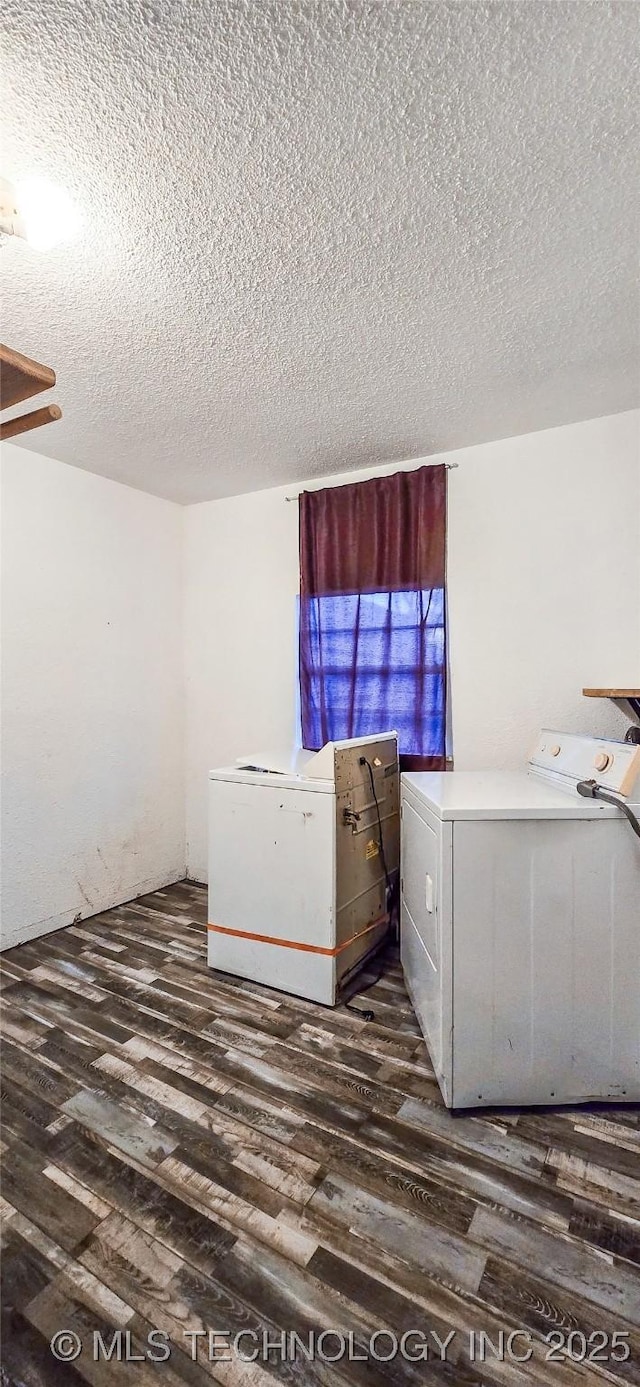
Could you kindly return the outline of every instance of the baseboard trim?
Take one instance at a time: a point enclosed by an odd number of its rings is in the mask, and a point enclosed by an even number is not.
[[[4,952],[19,945],[92,917],[112,908],[129,903],[141,895],[148,894],[185,879],[186,869],[182,867],[170,874],[162,873],[149,878],[127,889],[125,895],[109,896],[80,910],[72,909],[40,921],[22,926],[2,934],[0,941],[0,952]]]

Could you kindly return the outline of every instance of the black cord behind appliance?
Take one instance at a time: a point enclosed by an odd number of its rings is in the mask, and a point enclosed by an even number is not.
[[[387,899],[387,909],[389,909],[389,899],[391,892],[391,883],[386,861],[384,846],[384,841],[379,803],[376,792],[374,772],[371,764],[367,758],[363,756],[358,763],[361,765],[366,765],[368,769],[372,793],[376,809],[379,839],[378,844],[385,878]]]
[[[579,794],[584,797],[594,798],[615,806],[620,809],[627,818],[635,834],[640,838],[640,821],[623,799],[601,787],[596,780],[592,779],[578,782],[576,787]]]

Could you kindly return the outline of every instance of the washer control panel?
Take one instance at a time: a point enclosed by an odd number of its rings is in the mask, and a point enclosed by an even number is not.
[[[605,788],[628,798],[640,797],[640,745],[544,729],[540,734],[529,763],[529,769],[565,787],[583,780],[594,779]]]

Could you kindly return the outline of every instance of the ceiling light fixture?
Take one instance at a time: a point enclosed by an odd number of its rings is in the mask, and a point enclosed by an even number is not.
[[[81,226],[81,218],[66,190],[45,177],[33,176],[15,184],[0,178],[0,232],[6,235],[16,235],[25,239],[34,248],[41,251],[47,251],[64,242],[74,239],[79,233]]]

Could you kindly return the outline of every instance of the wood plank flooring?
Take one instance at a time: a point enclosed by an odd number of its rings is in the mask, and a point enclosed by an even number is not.
[[[392,952],[367,997],[375,1022],[341,1009],[333,1011],[209,970],[206,963],[205,890],[183,882],[10,951],[2,957],[3,1331],[2,1382],[4,1387],[125,1383],[244,1384],[449,1384],[453,1385],[640,1383],[640,1117],[638,1109],[531,1111],[451,1116],[444,1107]],[[225,1346],[242,1330],[244,1355],[286,1330],[308,1347],[323,1330],[335,1331],[314,1362],[289,1343],[247,1363]],[[62,1328],[79,1334],[83,1353],[70,1364],[56,1361],[48,1342]],[[150,1361],[150,1331],[168,1333],[172,1353],[166,1362]],[[94,1330],[116,1345],[110,1358],[95,1350]],[[230,1336],[211,1346],[206,1330]]]

